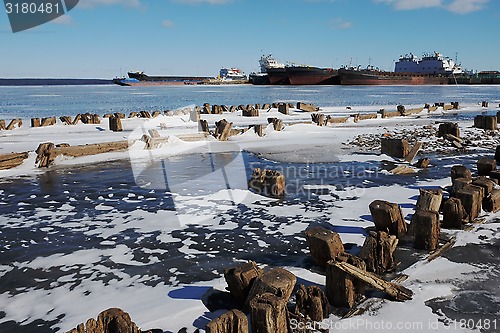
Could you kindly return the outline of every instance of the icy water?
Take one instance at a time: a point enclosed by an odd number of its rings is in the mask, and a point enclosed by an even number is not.
[[[252,260],[272,266],[288,266],[314,269],[302,232],[309,226],[322,225],[339,232],[349,251],[357,253],[363,236],[373,224],[365,201],[357,205],[358,198],[367,193],[377,199],[379,188],[391,186],[397,190],[408,189],[413,196],[405,197],[407,192],[391,193],[406,212],[411,212],[421,183],[448,177],[450,165],[463,164],[473,168],[478,155],[431,157],[435,167],[414,176],[388,176],[384,163],[374,161],[319,164],[290,164],[271,161],[243,152],[244,173],[248,179],[254,167],[269,167],[283,171],[289,185],[284,200],[271,200],[237,189],[229,198],[217,192],[190,193],[177,184],[163,186],[144,186],[134,173],[130,161],[117,161],[77,167],[59,167],[36,176],[0,179],[0,332],[56,332],[76,325],[78,312],[91,308],[94,315],[109,307],[124,303],[146,307],[160,304],[168,299],[188,298],[184,285],[220,278],[226,268],[239,261]],[[322,106],[408,104],[430,101],[459,101],[463,103],[476,103],[482,100],[498,103],[500,99],[499,87],[179,87],[132,89],[114,86],[89,87],[44,87],[0,88],[0,118],[11,115],[24,117],[71,114],[83,112],[123,112],[148,109],[172,109],[205,102],[224,104],[241,104],[279,100],[310,101]],[[478,319],[498,320],[500,305],[499,231],[485,226],[479,236],[484,241],[454,248],[444,255],[448,261],[470,265],[473,275],[466,279],[441,273],[436,277],[417,276],[423,283],[436,280],[455,281],[456,290],[452,297],[431,299],[425,305],[443,320]],[[200,175],[199,156],[177,156],[165,161],[176,168],[172,178],[193,179]],[[204,161],[232,160],[237,157],[226,153],[215,156],[202,156]],[[412,251],[404,265],[408,266],[425,254]],[[152,164],[147,171],[161,175],[165,164]],[[164,296],[165,288],[178,288]],[[195,327],[204,328],[203,323],[192,323]],[[175,332],[181,327],[165,327]],[[483,332],[499,332],[491,327]]]
[[[124,87],[111,85],[107,86],[69,86],[39,87],[0,87],[0,119],[9,118],[24,118],[72,115],[89,112],[98,114],[147,110],[170,110],[203,103],[233,105],[259,103],[270,103],[278,101],[295,101],[312,102],[321,107],[414,104],[458,101],[467,104],[476,104],[482,101],[488,101],[497,107],[500,102],[500,86],[391,86],[387,87],[339,86],[232,86]]]

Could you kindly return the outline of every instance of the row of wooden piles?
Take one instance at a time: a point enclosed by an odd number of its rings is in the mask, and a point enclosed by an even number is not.
[[[296,108],[297,109],[306,112],[312,112],[317,111],[320,109],[313,104],[301,102],[297,102],[297,104],[291,103],[283,103],[285,102],[277,103],[276,102],[271,104],[272,103],[258,104],[260,103],[243,105],[243,104],[237,106],[235,105],[230,106],[224,105],[211,105],[208,103],[204,103],[203,106],[196,106],[194,111],[201,114],[215,114],[220,115],[224,113],[233,113],[237,111],[242,111],[242,116],[247,117],[259,117],[260,111],[264,110],[267,112],[273,108],[278,109],[278,113],[279,112],[288,116],[290,109]]]

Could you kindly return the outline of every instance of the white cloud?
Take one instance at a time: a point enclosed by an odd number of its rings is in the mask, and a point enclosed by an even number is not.
[[[451,12],[461,14],[465,14],[476,11],[484,9],[485,5],[491,0],[418,0],[374,0],[375,3],[381,3],[389,5],[393,7],[397,10],[410,10],[430,8],[441,8]]]
[[[93,8],[97,6],[104,5],[123,5],[129,7],[140,7],[141,5],[141,1],[139,0],[80,0],[78,4],[79,9],[80,8]]]
[[[353,26],[352,22],[344,20],[345,19],[339,18],[335,18],[329,21],[329,23],[330,27],[337,30],[342,30],[351,28]]]
[[[453,2],[446,6],[446,9],[452,12],[460,14],[464,14],[476,11],[482,10],[489,1],[490,0],[454,0]]]
[[[167,20],[162,21],[162,27],[169,28],[175,27],[174,26],[174,22],[170,20],[166,19]]]

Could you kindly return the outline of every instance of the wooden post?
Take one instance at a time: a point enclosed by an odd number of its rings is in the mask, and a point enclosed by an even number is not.
[[[275,268],[255,278],[245,303],[245,308],[248,309],[253,299],[266,293],[269,293],[283,299],[286,303],[288,301],[293,291],[296,282],[296,278],[294,274],[282,268]]]
[[[245,314],[238,310],[232,310],[225,313],[219,317],[213,320],[208,323],[205,329],[206,333],[248,333],[248,319]]]
[[[396,264],[393,253],[396,249],[399,240],[394,235],[388,235],[386,232],[380,231],[378,232],[371,232],[366,238],[359,257],[364,260],[366,264],[366,270],[378,274],[383,274],[388,272],[392,272],[395,268]]]
[[[203,119],[200,119],[199,124],[199,129],[200,131],[205,133],[209,133],[209,128],[208,121]]]
[[[66,125],[73,125],[72,121],[72,117],[70,116],[61,116],[59,119]]]
[[[496,163],[495,159],[486,158],[482,158],[477,161],[477,165],[478,175],[481,176],[489,176],[491,172],[491,171],[496,170]]]
[[[416,206],[416,210],[423,210],[435,212],[439,212],[443,196],[443,193],[441,189],[423,189],[419,189],[420,194],[417,200]]]
[[[1,119],[0,120],[0,130],[6,130],[5,120]]]
[[[270,170],[262,170],[259,168],[255,168],[251,177],[248,183],[249,184],[249,188],[259,194],[265,195],[269,195],[275,197],[281,197],[285,195],[286,186],[285,185],[285,176],[278,171]]]
[[[471,184],[472,183],[472,179],[464,178],[455,178],[457,179],[453,179],[453,184],[452,182],[453,188],[453,193],[457,193],[458,191]]]
[[[36,128],[41,126],[41,123],[40,118],[31,118],[31,127]],[[0,128],[1,130],[1,126],[0,124]]]
[[[473,222],[475,218],[479,217],[481,210],[483,195],[482,191],[477,187],[472,185],[468,185],[456,193],[456,197],[461,201],[464,208],[468,216],[469,222]]]
[[[35,152],[37,153],[37,157],[35,163],[36,165],[38,162],[38,167],[40,168],[45,167],[49,167],[53,162],[55,158],[54,154],[53,153],[55,146],[54,144],[49,142],[50,143],[42,143],[40,144]]]
[[[288,329],[286,300],[280,297],[270,293],[265,293],[253,299],[250,304],[251,322],[252,333],[288,333]]]
[[[418,160],[416,164],[415,163],[416,168],[423,169],[427,169],[429,166],[431,161],[430,158],[422,158]]]
[[[337,266],[338,262],[348,263],[356,267],[361,271],[366,271],[366,266],[363,260],[351,255],[347,254],[342,258],[339,257],[339,260],[332,260],[327,263],[326,272],[326,295],[331,305],[338,307],[352,308],[354,306],[357,299],[362,291],[361,284],[353,277]]]
[[[335,259],[340,254],[344,252],[344,247],[342,242],[338,233],[332,231],[321,227],[313,227],[306,230],[305,234],[310,251],[312,256],[317,264],[321,266],[325,267],[328,261]]]
[[[258,117],[259,115],[259,110],[252,107],[251,108],[247,108],[247,109],[242,111],[242,116],[245,117]]]
[[[484,197],[486,197],[490,194],[497,184],[495,182],[488,178],[484,176],[480,176],[479,178],[472,182],[472,185],[478,186],[483,188],[484,190]]]
[[[255,133],[260,137],[263,137],[264,135],[264,127],[265,129],[264,125],[260,124],[259,125],[255,125],[253,126],[254,128]]]
[[[311,115],[312,121],[315,123],[319,126],[324,126],[325,124],[325,115],[321,113],[314,113],[312,114]]]
[[[418,249],[433,251],[437,248],[439,243],[440,227],[439,215],[437,212],[429,211],[417,210],[412,219],[412,225],[415,224],[416,225],[412,228],[415,233],[415,248]]]
[[[256,262],[250,261],[238,266],[227,269],[224,272],[224,277],[228,285],[227,289],[236,300],[240,306],[244,306],[246,300],[248,296],[250,290],[256,278],[263,274],[263,270],[257,266]]]
[[[438,137],[444,137],[448,134],[450,134],[458,138],[460,138],[460,130],[458,124],[459,123],[445,122],[439,125],[438,133]]]
[[[237,107],[233,105],[233,106],[230,107],[229,112],[233,113],[234,112],[237,110]]]
[[[452,229],[462,229],[464,221],[468,220],[467,219],[467,214],[463,206],[461,201],[457,198],[449,198],[443,205],[443,222],[442,224],[443,228]]]
[[[305,318],[309,318],[314,321],[319,322],[326,318],[328,318],[330,314],[330,306],[327,298],[325,294],[321,288],[317,286],[310,286],[306,288],[304,285],[300,285],[298,290],[296,294],[296,301],[295,314],[302,314]]]
[[[108,118],[109,120],[109,129],[114,132],[123,131],[122,123],[120,118],[112,116],[113,117]]]
[[[280,103],[278,106],[278,112],[279,112],[285,115],[289,115],[289,106],[285,103]]]
[[[215,123],[216,131],[215,129],[214,137],[220,141],[226,141],[229,137],[231,132],[231,128],[233,124],[231,121],[231,123],[227,121],[223,119]]]
[[[402,237],[407,231],[407,225],[403,217],[402,211],[398,204],[380,200],[375,200],[370,204],[369,208],[376,227],[378,231],[383,231],[387,232],[391,235],[395,235],[398,239]]]
[[[452,181],[457,178],[463,178],[472,179],[472,175],[471,171],[464,166],[462,165],[456,165],[451,168],[451,177]]]
[[[483,206],[484,210],[488,212],[492,212],[495,213],[499,211],[500,209],[500,190],[498,189],[494,189],[488,196],[484,201]]]
[[[403,158],[408,155],[409,151],[408,141],[404,139],[382,138],[381,141],[381,153],[386,154],[392,157],[399,158]]]
[[[22,119],[18,118],[17,119],[13,119],[6,128],[6,130],[13,130],[14,128],[18,128],[22,127]]]

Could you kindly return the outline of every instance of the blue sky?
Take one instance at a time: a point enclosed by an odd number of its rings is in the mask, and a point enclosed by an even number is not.
[[[216,76],[220,67],[239,67],[247,73],[258,69],[258,60],[263,53],[271,53],[281,62],[289,61],[315,66],[336,68],[344,64],[363,65],[371,64],[387,70],[393,70],[395,60],[402,54],[412,52],[417,55],[427,52],[437,51],[459,60],[465,68],[481,70],[500,70],[500,1],[496,0],[174,0],[81,0],[77,7],[58,20],[24,32],[11,33],[6,12],[0,12],[0,77],[32,77],[111,78],[131,70],[141,70],[151,75],[205,75]]]

